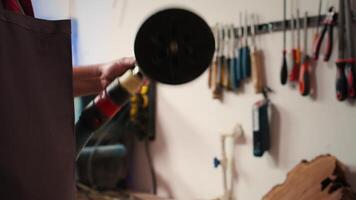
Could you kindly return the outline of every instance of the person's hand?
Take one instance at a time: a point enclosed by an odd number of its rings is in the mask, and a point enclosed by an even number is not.
[[[111,82],[116,78],[122,75],[129,69],[133,68],[135,65],[135,59],[131,57],[125,57],[120,59],[112,61],[112,62],[100,65],[99,67],[100,75],[100,79],[101,83],[104,88]]]

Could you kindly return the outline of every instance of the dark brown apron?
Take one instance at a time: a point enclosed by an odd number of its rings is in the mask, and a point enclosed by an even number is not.
[[[70,20],[54,21],[41,20],[0,9],[0,129],[0,199],[9,200],[70,200],[74,199],[75,186],[74,173],[75,155],[73,103],[70,24]]]

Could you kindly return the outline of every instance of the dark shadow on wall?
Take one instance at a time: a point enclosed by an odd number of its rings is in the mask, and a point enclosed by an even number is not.
[[[282,123],[280,113],[276,105],[273,105],[272,108],[272,114],[270,132],[270,147],[269,154],[271,157],[273,161],[276,166],[279,166],[280,156],[280,148],[281,124]]]

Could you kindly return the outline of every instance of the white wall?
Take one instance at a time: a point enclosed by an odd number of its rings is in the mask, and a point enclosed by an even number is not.
[[[274,33],[259,37],[259,45],[264,49],[268,84],[276,92],[270,96],[277,109],[276,118],[273,128],[271,152],[262,158],[255,158],[252,154],[251,112],[252,104],[259,99],[261,95],[255,95],[250,84],[245,87],[245,92],[239,95],[227,93],[223,103],[213,100],[207,86],[207,72],[192,83],[177,87],[162,85],[158,87],[157,139],[153,144],[154,160],[159,182],[159,193],[164,196],[172,196],[180,199],[209,198],[216,197],[222,193],[221,182],[221,171],[213,168],[212,158],[220,155],[219,134],[230,129],[238,122],[242,124],[245,132],[245,143],[239,144],[236,150],[236,171],[238,178],[235,186],[237,199],[258,200],[275,185],[283,181],[288,171],[303,159],[311,159],[320,154],[330,153],[336,156],[351,169],[351,181],[356,187],[356,158],[353,152],[356,141],[355,122],[356,115],[355,107],[347,103],[340,103],[335,98],[334,86],[336,70],[333,62],[318,65],[317,72],[318,95],[316,100],[301,97],[296,90],[281,86],[279,82],[279,74],[281,61],[282,33]],[[95,63],[133,54],[133,43],[136,31],[145,18],[156,10],[169,6],[178,6],[192,9],[204,18],[212,25],[217,22],[230,23],[238,23],[238,13],[245,10],[259,15],[262,22],[278,20],[282,19],[282,0],[225,0],[221,1],[211,0],[116,0],[74,0],[73,16],[79,20],[79,64]],[[68,0],[47,1],[33,0],[39,5],[37,11],[42,13],[40,17],[68,17]],[[142,153],[142,148],[139,148],[132,185],[138,190],[149,191],[150,185],[146,162]],[[316,15],[318,1],[300,0],[301,9]],[[337,0],[332,1],[323,1],[337,6]],[[331,60],[336,60],[336,47]]]

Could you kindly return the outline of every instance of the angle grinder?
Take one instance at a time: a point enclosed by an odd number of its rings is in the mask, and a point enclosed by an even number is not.
[[[195,79],[203,73],[208,67],[212,59],[215,47],[215,43],[213,34],[207,23],[198,15],[188,10],[177,8],[171,8],[157,12],[146,19],[137,32],[134,45],[134,51],[137,65],[129,77],[123,81],[115,80],[103,91],[83,110],[79,119],[75,126],[76,136],[76,158],[88,141],[93,133],[112,118],[129,100],[130,96],[135,93],[140,86],[143,80],[147,78],[164,84],[177,85],[186,83]]]

